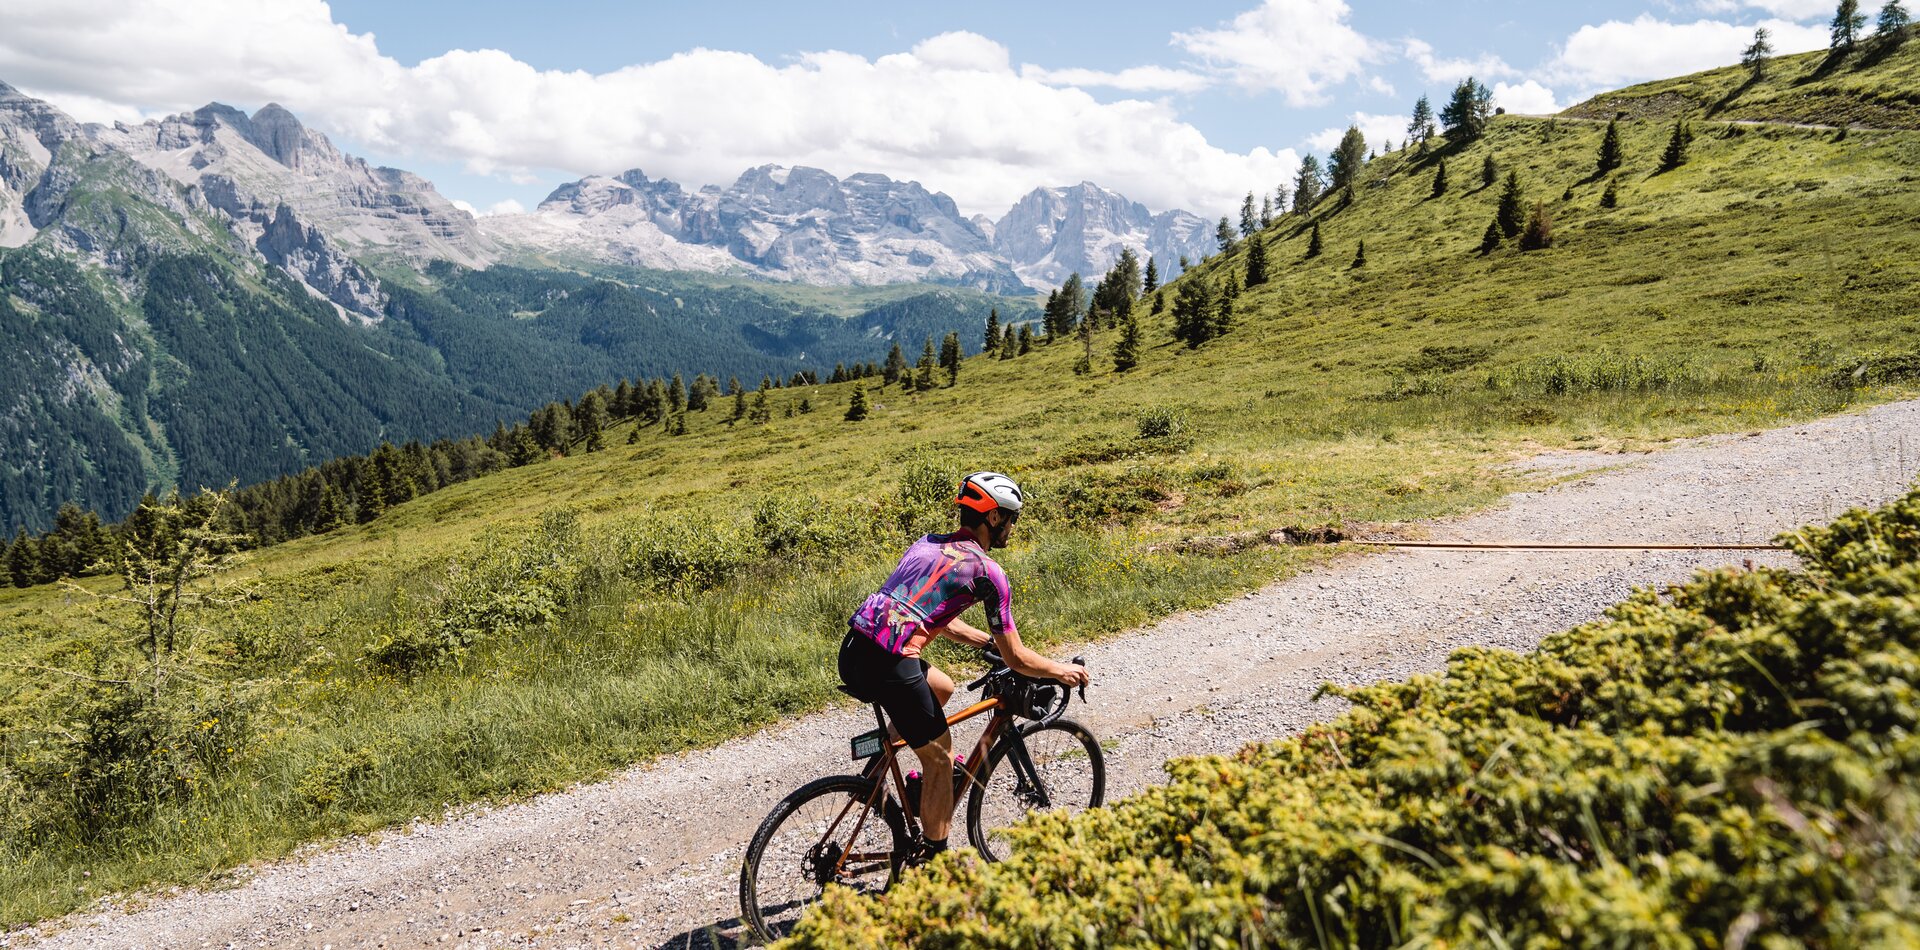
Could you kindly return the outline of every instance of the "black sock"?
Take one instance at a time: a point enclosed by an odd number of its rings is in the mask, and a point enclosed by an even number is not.
[[[928,852],[935,854],[944,853],[948,847],[947,839],[935,839],[927,838],[925,842]]]

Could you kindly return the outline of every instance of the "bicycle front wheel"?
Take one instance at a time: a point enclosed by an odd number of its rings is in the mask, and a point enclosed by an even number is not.
[[[1073,814],[1102,804],[1104,799],[1104,755],[1098,742],[1087,728],[1066,718],[1043,724],[1032,724],[1020,728],[998,743],[988,757],[984,774],[969,794],[968,836],[973,847],[990,862],[1005,859],[1012,847],[1004,831],[1032,811],[1065,810]]]
[[[743,863],[740,884],[742,920],[758,939],[769,942],[789,934],[807,908],[818,902],[829,884],[840,884],[868,894],[882,892],[896,879],[909,846],[901,814],[888,797],[868,808],[875,787],[870,780],[845,774],[816,780],[788,795],[767,815],[750,842]]]

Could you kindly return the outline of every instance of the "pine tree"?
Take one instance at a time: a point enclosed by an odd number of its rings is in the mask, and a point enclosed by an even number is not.
[[[603,432],[609,420],[599,392],[587,392],[574,415],[581,436],[584,440],[586,451],[590,452],[597,451],[605,446]]]
[[[1083,347],[1083,355],[1072,368],[1076,375],[1086,375],[1092,373],[1092,345],[1095,321],[1090,313],[1088,318],[1081,323],[1077,330],[1077,336]]]
[[[983,338],[983,353],[992,356],[999,347],[1001,333],[1000,324],[996,308],[991,307]]]
[[[1516,171],[1510,170],[1498,204],[1496,219],[1504,237],[1513,238],[1524,228],[1526,220],[1524,196]]]
[[[623,379],[617,388],[609,409],[613,417],[617,419],[622,419],[630,417],[634,414],[634,407],[635,393],[630,381]]]
[[[1308,259],[1317,257],[1322,253],[1323,245],[1319,222],[1315,221],[1311,231],[1308,247],[1305,255]]]
[[[1295,178],[1293,209],[1295,213],[1304,213],[1310,210],[1320,197],[1325,186],[1319,163],[1316,157],[1310,153],[1302,158]]]
[[[998,351],[999,357],[1002,361],[1013,359],[1019,353],[1019,345],[1014,327],[1009,324],[1002,336],[1002,341]]]
[[[1351,265],[1352,268],[1357,268],[1364,267],[1366,263],[1366,258],[1364,244],[1364,240],[1357,243],[1356,255]]]
[[[1743,52],[1741,61],[1742,65],[1749,69],[1752,80],[1757,81],[1763,78],[1774,49],[1770,41],[1770,31],[1763,26],[1755,29],[1753,41]]]
[[[1276,218],[1286,214],[1291,206],[1291,187],[1284,182],[1276,186],[1273,198],[1273,207]]]
[[[680,374],[675,373],[668,387],[668,396],[667,409],[672,414],[677,415],[685,411],[687,404],[687,391]]]
[[[1364,136],[1354,124],[1350,126],[1329,158],[1328,167],[1330,186],[1336,190],[1347,189],[1357,177],[1366,160],[1366,145]]]
[[[1237,241],[1233,227],[1228,217],[1223,215],[1220,219],[1216,231],[1216,235],[1220,252],[1225,253],[1230,253],[1237,247]]]
[[[1250,236],[1258,229],[1259,225],[1253,193],[1251,191],[1246,194],[1241,207],[1240,220],[1240,233],[1242,237]]]
[[[1689,123],[1683,118],[1676,121],[1668,143],[1662,155],[1661,171],[1670,171],[1688,162],[1688,150],[1692,137]]]
[[[1623,157],[1621,141],[1616,119],[1608,121],[1596,161],[1596,175],[1603,175],[1621,166]]]
[[[1618,203],[1617,186],[1617,180],[1610,179],[1607,186],[1602,195],[1600,202],[1601,208],[1610,209],[1616,208]]]
[[[1542,202],[1535,202],[1521,237],[1519,245],[1522,251],[1542,250],[1551,247],[1553,242],[1550,212]]]
[[[37,543],[27,534],[25,525],[18,526],[15,536],[7,551],[5,566],[11,583],[16,587],[28,587],[37,582],[41,570]]]
[[[771,421],[770,394],[774,387],[773,382],[770,378],[764,377],[750,405],[748,413],[748,421],[763,424]]]
[[[869,413],[869,408],[864,381],[855,384],[852,389],[849,406],[844,416],[845,421],[861,421],[867,418]]]
[[[1273,204],[1271,196],[1263,196],[1261,206],[1259,220],[1260,228],[1264,230],[1272,224],[1274,215],[1273,208]]]
[[[1018,346],[1017,351],[1018,355],[1025,355],[1031,352],[1034,344],[1034,337],[1031,324],[1022,324],[1018,337]]]
[[[917,391],[929,391],[937,386],[934,375],[938,365],[935,348],[931,336],[925,339],[922,356],[916,365],[917,370],[913,382],[913,388]]]
[[[1157,315],[1164,310],[1165,298],[1165,294],[1163,290],[1162,292],[1156,292],[1153,296],[1149,313]]]
[[[939,364],[947,373],[949,387],[956,386],[963,354],[958,332],[950,332],[943,339],[939,355]]]
[[[1840,0],[1836,8],[1835,15],[1830,25],[1830,50],[1848,50],[1852,48],[1865,25],[1866,19],[1865,15],[1860,13],[1857,0]]]
[[[1267,244],[1258,236],[1249,240],[1247,258],[1245,286],[1250,287],[1258,286],[1269,282]]]
[[[1478,249],[1483,256],[1499,248],[1502,241],[1503,235],[1497,215],[1489,224],[1487,230],[1483,233],[1483,237]]]
[[[703,411],[707,409],[713,396],[719,395],[717,380],[703,373],[696,376],[689,390],[687,407],[689,411]]]
[[[1481,171],[1482,187],[1491,187],[1498,179],[1499,168],[1496,161],[1491,153],[1484,159]]]
[[[1911,20],[1903,5],[1896,0],[1887,0],[1879,11],[1875,35],[1880,40],[1897,42],[1903,38]]]
[[[1423,146],[1436,131],[1434,114],[1428,97],[1423,94],[1415,104],[1407,130],[1409,145],[1416,142]]]
[[[906,370],[907,364],[899,344],[896,340],[892,346],[886,360],[884,370],[884,382],[890,385],[899,382],[902,375]]]
[[[1114,349],[1113,362],[1115,372],[1125,372],[1137,366],[1139,356],[1140,334],[1137,320],[1131,310],[1123,318],[1121,324],[1121,336]]]
[[[745,419],[748,411],[747,399],[745,390],[739,386],[736,379],[733,388],[733,403],[728,422],[731,426]]]
[[[1446,163],[1442,158],[1437,164],[1436,171],[1432,184],[1430,196],[1436,198],[1442,196],[1448,188]]]
[[[1212,337],[1218,302],[1211,286],[1198,278],[1180,282],[1173,306],[1173,336],[1191,348],[1196,348]]]
[[[1448,104],[1440,112],[1440,121],[1452,142],[1472,141],[1484,132],[1492,113],[1492,92],[1472,77],[1467,77],[1456,86]]]
[[[1144,286],[1143,292],[1149,294],[1153,293],[1159,288],[1159,276],[1154,258],[1150,256],[1145,267]]]

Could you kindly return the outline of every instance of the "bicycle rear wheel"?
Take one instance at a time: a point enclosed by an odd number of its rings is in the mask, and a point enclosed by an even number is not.
[[[969,794],[968,837],[975,849],[990,862],[1005,859],[1012,847],[1004,831],[1032,811],[1062,809],[1075,813],[1104,803],[1104,756],[1098,742],[1086,727],[1065,718],[1045,724],[1028,724],[1000,741],[988,756],[984,775]]]
[[[807,908],[819,900],[828,884],[841,884],[869,894],[886,890],[897,876],[908,849],[908,838],[899,810],[888,796],[871,811],[865,805],[875,789],[871,780],[845,774],[814,780],[784,798],[765,818],[749,844],[742,866],[740,885],[742,920],[757,938],[769,942],[789,933]]]

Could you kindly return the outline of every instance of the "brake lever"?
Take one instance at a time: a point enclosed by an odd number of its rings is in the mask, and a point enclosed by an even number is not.
[[[1087,665],[1084,657],[1077,655],[1069,661],[1074,665],[1080,666],[1084,669]],[[1082,703],[1086,702],[1086,686],[1084,682],[1077,688]]]

